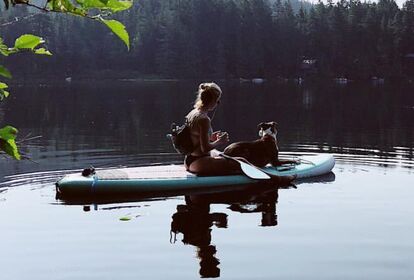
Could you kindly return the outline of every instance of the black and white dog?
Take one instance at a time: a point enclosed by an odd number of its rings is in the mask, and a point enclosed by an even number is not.
[[[258,125],[260,139],[253,141],[245,141],[233,143],[224,149],[224,154],[235,157],[240,157],[244,158],[249,162],[254,165],[259,167],[263,167],[270,163],[271,165],[275,166],[279,166],[283,164],[291,164],[296,163],[296,161],[290,160],[279,160],[278,156],[279,154],[279,149],[277,143],[277,128],[276,130],[277,123],[273,121],[271,122],[263,122]]]

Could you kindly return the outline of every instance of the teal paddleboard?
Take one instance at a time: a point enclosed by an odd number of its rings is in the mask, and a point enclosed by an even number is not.
[[[99,169],[93,174],[89,176],[83,176],[79,173],[71,174],[66,175],[56,183],[58,193],[62,195],[73,195],[92,194],[101,195],[122,194],[146,192],[169,191],[175,191],[191,189],[207,189],[213,187],[235,185],[251,184],[259,181],[243,175],[211,176],[198,176],[186,171],[183,165],[163,165],[159,166],[150,166],[126,168],[106,169]],[[333,168],[335,164],[334,156],[328,154],[316,154],[318,155],[303,156],[299,157],[301,164],[276,167],[268,166],[262,169],[267,173],[281,176],[296,175],[298,179],[317,176],[329,173]]]

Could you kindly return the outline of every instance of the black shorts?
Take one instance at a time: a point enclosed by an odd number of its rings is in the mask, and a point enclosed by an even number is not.
[[[191,164],[192,163],[197,160],[204,157],[210,156],[209,154],[205,154],[205,155],[196,156],[190,155],[186,155],[184,160],[187,170],[188,168]]]

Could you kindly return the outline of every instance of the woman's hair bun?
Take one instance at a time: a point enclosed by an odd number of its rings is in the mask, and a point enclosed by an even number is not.
[[[210,86],[206,83],[201,83],[199,86],[200,89],[203,90],[207,90],[209,87]]]
[[[222,92],[219,86],[213,82],[209,82],[211,83],[203,83],[199,84],[196,102],[195,103],[194,108],[201,108],[209,104],[220,96]]]

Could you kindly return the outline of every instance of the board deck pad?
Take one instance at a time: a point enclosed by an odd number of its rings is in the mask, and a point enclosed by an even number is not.
[[[197,176],[185,170],[184,166],[180,165],[163,165],[161,166],[156,166],[136,167],[119,169],[115,169],[97,170],[95,175],[97,179],[101,180],[122,179],[157,179],[166,178],[164,179],[173,178],[193,177]]]

